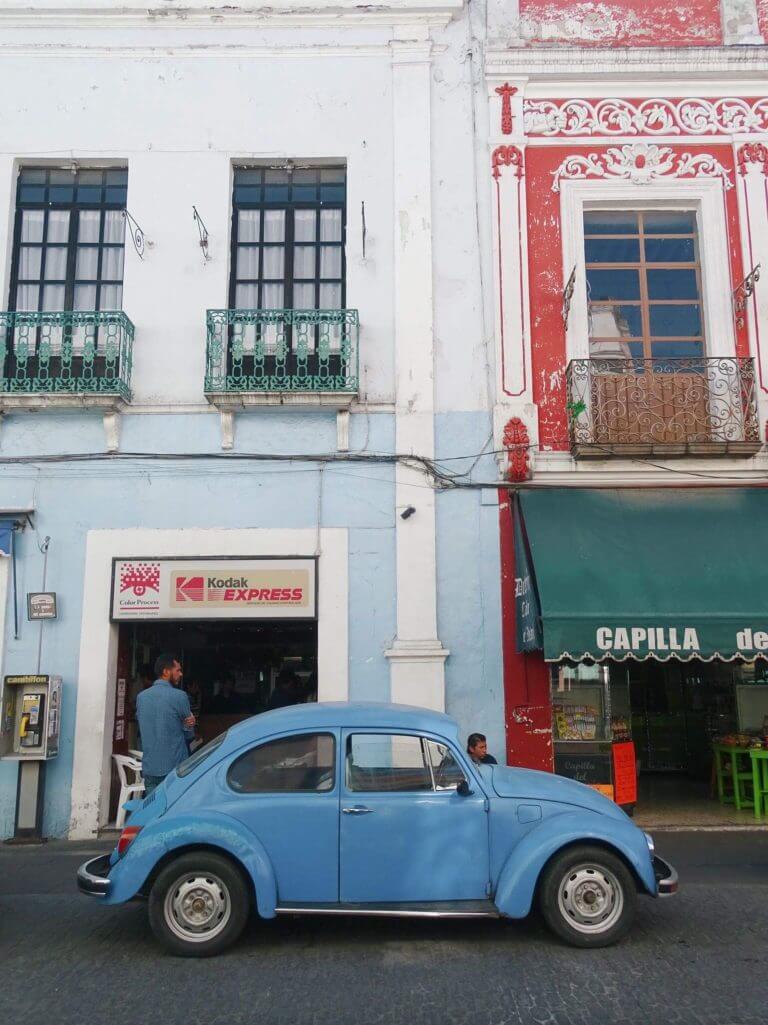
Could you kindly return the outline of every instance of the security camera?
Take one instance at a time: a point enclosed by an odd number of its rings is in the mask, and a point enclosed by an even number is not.
[[[405,520],[412,516],[416,511],[416,507],[409,505],[402,511],[400,515],[403,520]]]

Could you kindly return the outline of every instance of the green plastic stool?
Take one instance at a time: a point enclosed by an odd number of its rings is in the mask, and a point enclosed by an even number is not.
[[[753,777],[754,802],[755,818],[761,818],[761,812],[768,814],[768,749],[750,749],[749,753],[751,761]]]
[[[746,795],[746,788],[754,786],[754,770],[751,761],[745,761],[751,753],[749,749],[727,745],[715,744],[714,749],[718,797],[721,804],[734,804],[736,809],[740,811],[744,808],[756,808],[756,813],[759,817],[759,799],[754,793],[752,800]],[[726,783],[730,783],[732,793],[726,789]]]

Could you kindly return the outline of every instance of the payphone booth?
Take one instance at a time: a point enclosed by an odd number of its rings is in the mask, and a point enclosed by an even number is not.
[[[5,677],[0,718],[0,759],[17,761],[19,765],[14,835],[10,842],[23,843],[38,843],[42,841],[42,823],[45,768],[47,761],[58,754],[61,704],[61,677],[49,675],[18,675]]]

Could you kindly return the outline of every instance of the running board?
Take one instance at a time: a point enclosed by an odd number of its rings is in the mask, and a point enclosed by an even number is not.
[[[496,906],[489,900],[465,900],[460,901],[414,902],[339,903],[284,903],[275,909],[277,914],[333,914],[433,918],[497,918],[501,916]]]

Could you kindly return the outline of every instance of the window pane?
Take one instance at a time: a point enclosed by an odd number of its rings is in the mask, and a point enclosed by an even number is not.
[[[39,299],[39,285],[18,285],[16,295],[16,311],[37,311]]]
[[[316,308],[315,293],[316,295],[316,285],[313,283],[309,284],[295,284],[293,292],[293,302],[294,308],[302,310],[305,309],[312,309]]]
[[[284,305],[284,289],[282,284],[265,284],[262,289],[262,299],[261,308],[266,309],[282,309]]]
[[[78,242],[99,243],[101,216],[101,212],[97,210],[80,210],[78,216]]]
[[[19,264],[18,277],[23,280],[28,279],[39,279],[41,266],[41,248],[34,246],[22,246],[19,251]]]
[[[640,259],[640,250],[639,239],[634,238],[626,239],[586,239],[585,244],[585,258],[588,263],[637,263]]]
[[[238,279],[258,279],[259,246],[237,246],[237,275]]]
[[[294,211],[294,237],[296,242],[311,242],[315,241],[316,233],[316,222],[317,216],[315,210],[306,210],[298,209]]]
[[[690,341],[686,340],[671,342],[654,342],[651,347],[652,355],[656,360],[671,359],[697,359],[704,356],[704,347],[702,341]],[[663,372],[664,368],[655,365],[654,370]],[[679,367],[671,366],[669,371],[679,371]],[[700,371],[704,370],[703,364]]]
[[[420,792],[432,790],[431,774],[424,760],[420,738],[411,736],[358,734],[349,738],[347,756],[347,785],[350,790],[356,792]]]
[[[448,790],[455,789],[459,783],[465,779],[464,773],[451,751],[447,746],[427,739],[426,744],[428,758],[432,767],[436,790]]]
[[[74,310],[88,310],[92,311],[96,309],[96,284],[91,285],[79,285],[75,286],[74,295]]]
[[[265,185],[264,190],[264,196],[265,202],[278,203],[289,201],[290,187],[287,185]]]
[[[67,257],[68,252],[67,247],[48,247],[45,256],[45,266],[44,275],[46,280],[60,280],[65,279],[66,275]]]
[[[342,291],[341,284],[320,284],[319,308],[333,310],[340,309],[342,302]]]
[[[240,210],[238,213],[237,232],[238,242],[242,243],[255,242],[259,242],[260,218],[260,210]]]
[[[102,310],[120,310],[122,307],[122,285],[105,285],[101,287],[99,307]]]
[[[694,234],[696,229],[696,216],[694,212],[652,211],[643,214],[645,234]]]
[[[43,290],[43,310],[48,311],[60,311],[64,309],[65,289],[63,285],[46,285]]]
[[[598,234],[637,234],[638,228],[637,213],[630,211],[585,211],[584,216],[584,229],[585,235]]]
[[[254,748],[236,760],[230,768],[226,778],[233,790],[245,793],[287,792],[327,792],[333,790],[335,781],[335,738],[330,734],[310,734],[279,739]]]
[[[44,216],[44,210],[26,210],[22,212],[21,242],[42,242],[43,238]]]
[[[652,336],[659,337],[669,336],[676,337],[689,337],[701,334],[701,327],[700,310],[698,305],[661,305],[651,304],[650,309],[650,331]]]
[[[102,266],[101,275],[102,279],[109,280],[122,281],[124,260],[124,250],[122,246],[116,246],[114,247],[105,247],[102,251]]]
[[[590,334],[591,338],[623,338],[630,337],[637,338],[642,337],[642,317],[640,305],[604,304],[591,304],[589,310]]]
[[[284,261],[285,251],[282,246],[265,246],[263,249],[263,262],[262,279],[282,279],[284,276]]]
[[[121,211],[108,210],[104,214],[104,234],[103,241],[106,243],[123,243],[125,235],[125,219]]]
[[[235,298],[235,305],[236,309],[254,309],[258,307],[258,286],[254,284],[248,285],[238,285],[236,289]]]
[[[47,235],[45,240],[49,243],[68,243],[70,211],[66,210],[51,210],[48,214]]]
[[[587,273],[588,298],[593,301],[598,300],[621,299],[640,299],[639,273],[635,270],[626,269],[618,270],[601,270],[589,269]]]
[[[76,278],[80,280],[95,280],[98,275],[98,257],[99,251],[97,247],[93,246],[84,247],[80,246],[77,251],[76,268]]]
[[[285,235],[285,210],[266,210],[263,212],[264,220],[264,242],[280,242],[284,241]]]
[[[342,167],[336,168],[325,168],[320,170],[320,181],[324,183],[344,183],[346,179],[346,168]]]
[[[699,292],[696,271],[692,269],[688,270],[665,269],[661,270],[651,270],[647,271],[648,293],[650,299],[699,299]]]
[[[694,238],[646,238],[645,243],[646,261],[651,262],[694,262],[696,258]]]
[[[314,246],[296,246],[294,250],[294,277],[298,279],[306,279],[315,277],[315,262],[316,250]]]
[[[320,215],[320,240],[328,242],[337,241],[342,241],[342,211],[339,209],[322,209]]]
[[[321,251],[320,274],[321,278],[341,278],[341,247],[337,246],[322,246]]]

